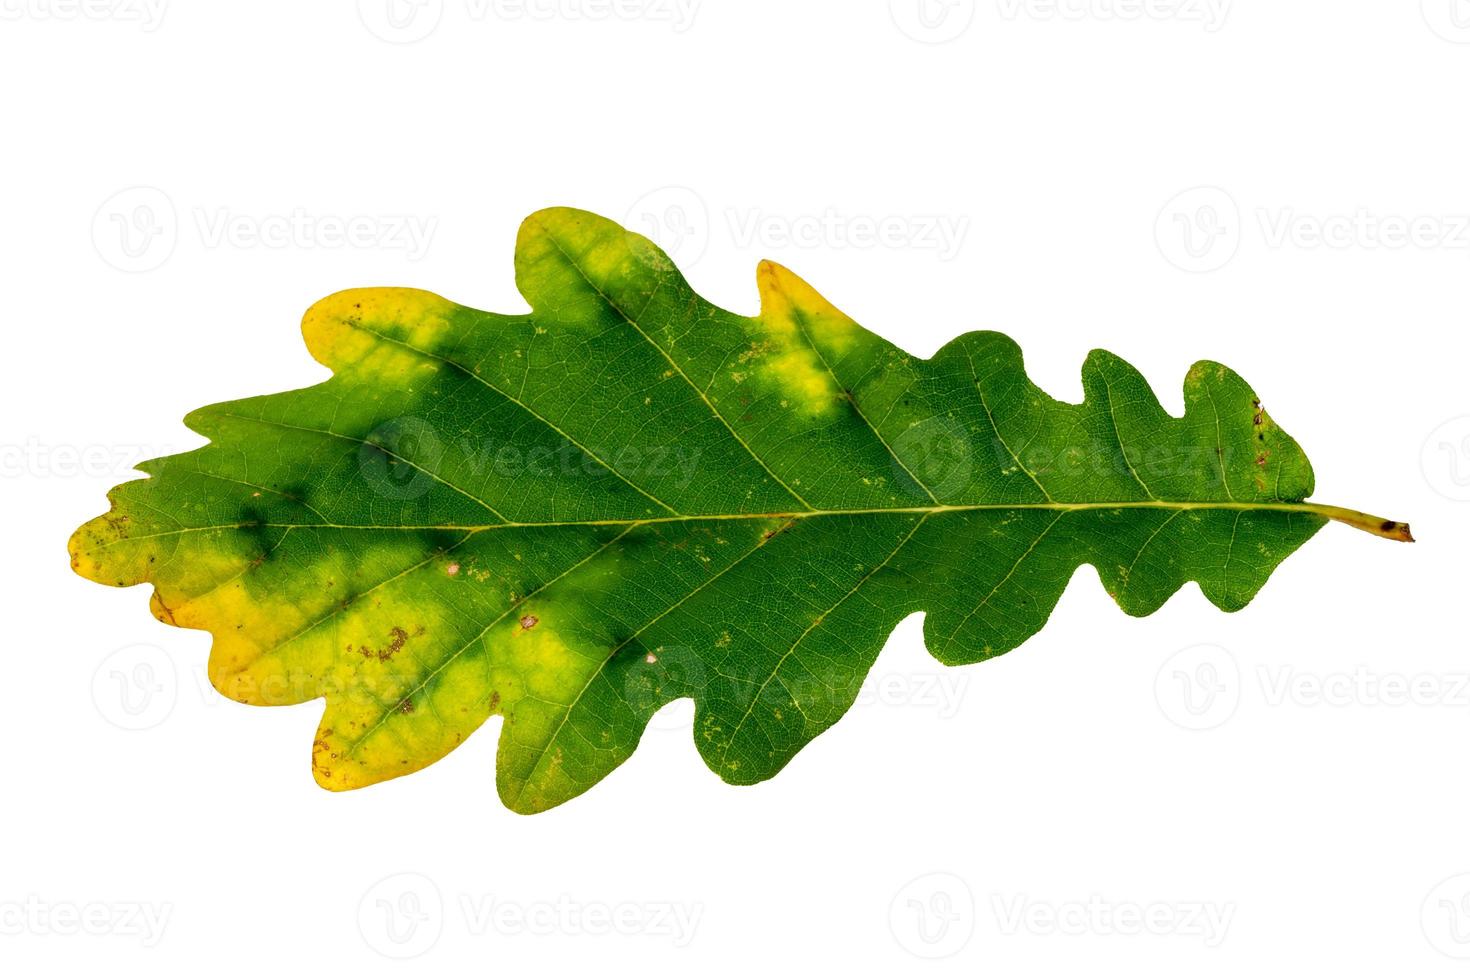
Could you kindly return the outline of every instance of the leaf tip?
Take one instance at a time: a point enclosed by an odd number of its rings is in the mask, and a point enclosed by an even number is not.
[[[338,291],[314,303],[303,316],[301,329],[308,350],[319,363],[334,369],[356,362],[374,350],[379,339],[372,334],[383,329],[399,330],[410,334],[433,329],[445,320],[456,305],[432,292],[406,287],[366,287]]]
[[[88,574],[89,561],[83,548],[82,541],[83,535],[89,525],[83,525],[75,530],[68,539],[67,548],[70,565],[74,572],[85,578],[91,579],[94,577]]]
[[[757,285],[760,299],[761,317],[766,320],[777,319],[788,319],[794,311],[801,311],[808,314],[835,311],[828,302],[809,284],[787,268],[769,259],[763,259],[757,265]]]
[[[67,547],[71,569],[78,575],[96,583],[121,587],[138,583],[129,576],[110,575],[99,560],[98,554],[110,544],[115,543],[123,538],[122,527],[128,519],[114,511],[90,520],[75,530],[68,540]]]
[[[1384,536],[1394,540],[1410,543],[1414,543],[1416,539],[1413,536],[1408,523],[1385,520],[1380,526],[1380,531]]]

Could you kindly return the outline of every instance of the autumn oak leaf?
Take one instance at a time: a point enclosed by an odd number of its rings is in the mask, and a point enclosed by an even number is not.
[[[148,477],[113,489],[110,512],[78,529],[69,546],[76,571],[108,586],[153,585],[152,611],[163,622],[213,633],[208,677],[229,698],[262,706],[326,699],[312,754],[315,779],[330,790],[360,787],[421,769],[453,750],[494,714],[503,716],[496,777],[502,800],[517,812],[540,812],[581,794],[631,755],[652,713],[675,698],[695,699],[694,740],[708,766],[730,783],[766,780],[849,708],[886,637],[902,618],[922,610],[926,646],[943,664],[970,664],[1007,652],[1041,629],[1076,568],[1090,564],[1124,613],[1147,616],[1190,580],[1223,611],[1244,607],[1279,563],[1332,519],[1393,539],[1410,540],[1407,525],[1313,502],[1311,465],[1241,377],[1218,363],[1197,362],[1184,380],[1184,416],[1167,414],[1137,370],[1103,350],[1087,356],[1080,405],[1054,400],[1027,379],[1018,345],[997,332],[966,333],[923,360],[860,327],[788,270],[766,261],[759,266],[760,314],[746,317],[710,305],[651,242],[589,212],[553,208],[527,218],[516,241],[515,278],[532,311],[512,316],[481,312],[416,289],[374,288],[341,291],[310,308],[302,324],[307,346],[333,377],[309,388],[202,407],[185,419],[209,444],[140,465]]]

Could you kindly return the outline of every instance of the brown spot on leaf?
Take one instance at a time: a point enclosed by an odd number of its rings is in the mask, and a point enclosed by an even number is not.
[[[523,630],[529,630],[535,627],[540,622],[536,616],[528,614],[520,619],[519,623]]]
[[[409,636],[406,630],[398,626],[393,626],[390,631],[390,639],[386,648],[372,649],[365,645],[360,645],[357,650],[365,658],[375,658],[381,662],[387,661],[403,648]]]
[[[762,545],[794,526],[796,522],[794,519],[789,519],[779,527],[764,532],[762,536]]]

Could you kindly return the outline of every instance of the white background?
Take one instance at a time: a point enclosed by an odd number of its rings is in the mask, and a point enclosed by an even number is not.
[[[1,0],[3,359],[3,810],[0,814],[0,969],[13,976],[339,975],[732,977],[815,969],[853,976],[1463,976],[1470,941],[1469,869],[1465,559],[1470,532],[1470,402],[1467,322],[1470,3],[1237,0],[867,0],[669,0],[444,1],[337,3]],[[918,617],[898,628],[860,705],[770,783],[734,789],[704,769],[689,738],[687,704],[667,708],[631,761],[586,795],[541,817],[511,815],[492,788],[498,720],[426,772],[346,795],[317,789],[307,764],[320,704],[264,711],[222,701],[204,681],[208,635],[163,627],[147,615],[147,588],[108,591],[69,572],[64,542],[136,460],[200,444],[179,420],[196,405],[320,381],[296,328],[311,301],[346,286],[412,284],[483,309],[518,312],[510,255],[519,219],[549,204],[578,205],[633,224],[671,249],[701,293],[734,311],[754,312],[757,259],[787,263],[863,324],[923,356],[965,329],[998,328],[1019,339],[1033,377],[1058,397],[1079,399],[1082,358],[1100,345],[1138,364],[1173,412],[1190,362],[1214,357],[1242,372],[1315,462],[1319,499],[1411,521],[1420,543],[1400,546],[1333,525],[1286,563],[1247,611],[1220,614],[1190,586],[1149,620],[1125,618],[1084,567],[1043,633],[999,661],[944,671],[922,650]]]

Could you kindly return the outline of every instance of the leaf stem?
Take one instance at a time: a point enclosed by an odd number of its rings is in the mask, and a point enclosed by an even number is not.
[[[1414,542],[1409,525],[1405,523],[1382,518],[1362,512],[1341,507],[1306,503],[1297,506],[1302,509],[1328,519],[1340,522],[1383,538],[1405,542]]]

